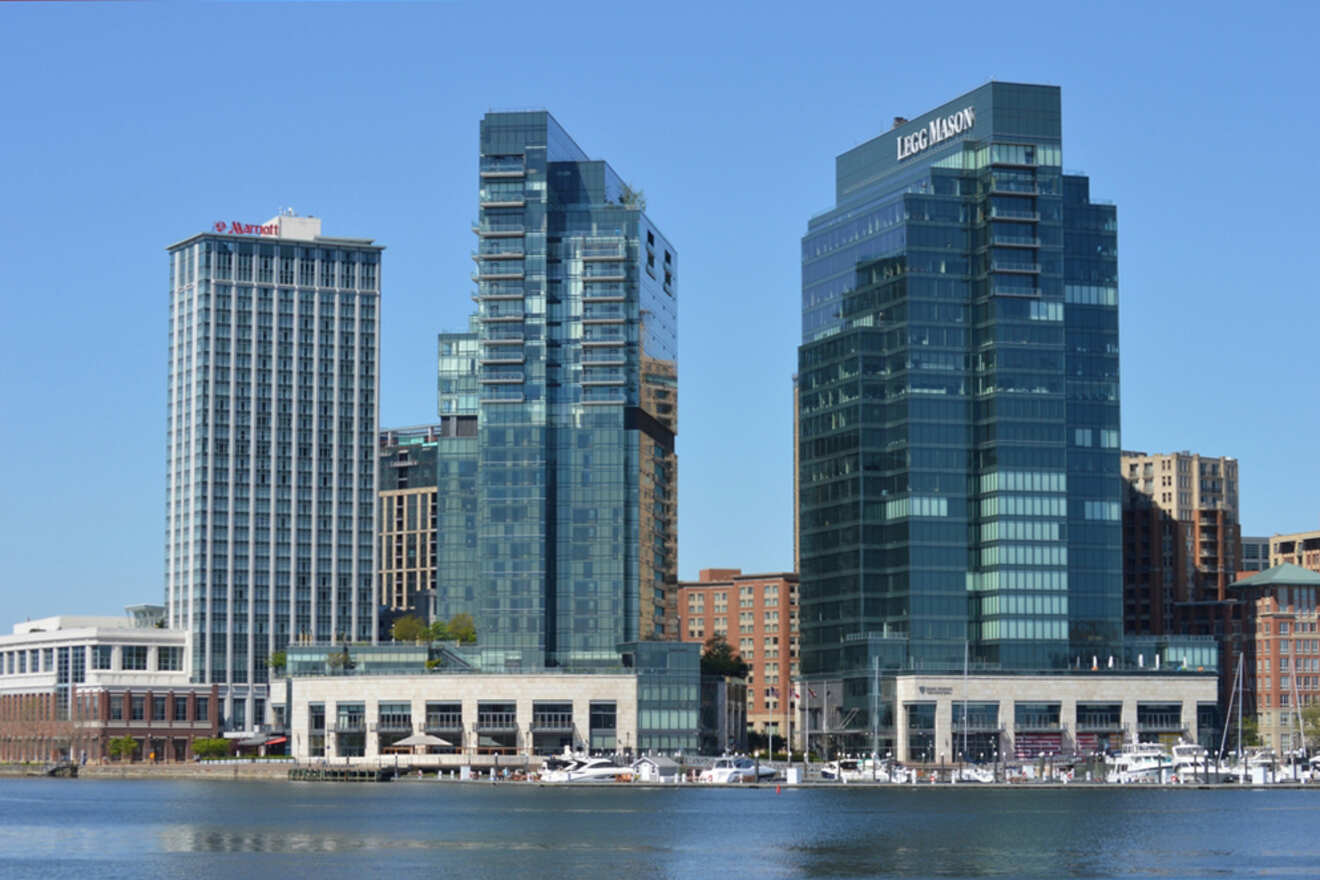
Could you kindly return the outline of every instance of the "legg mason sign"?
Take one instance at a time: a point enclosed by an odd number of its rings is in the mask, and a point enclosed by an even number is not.
[[[913,134],[897,137],[897,160],[902,161],[946,140],[971,129],[975,121],[975,112],[973,107],[969,106],[946,117],[934,119],[925,127]]]

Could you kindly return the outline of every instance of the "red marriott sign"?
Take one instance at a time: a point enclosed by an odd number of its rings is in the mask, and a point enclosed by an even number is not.
[[[246,235],[275,236],[279,235],[279,223],[273,223],[264,225],[258,224],[251,224],[234,221],[227,223],[223,221],[218,221],[214,224],[214,228],[217,233],[222,233]]]

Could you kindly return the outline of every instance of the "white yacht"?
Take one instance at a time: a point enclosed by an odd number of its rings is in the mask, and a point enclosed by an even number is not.
[[[698,778],[698,782],[721,784],[763,781],[770,779],[777,775],[777,771],[767,764],[758,764],[750,758],[745,757],[725,757],[717,759],[711,767],[701,773]]]
[[[1157,743],[1128,743],[1123,746],[1119,755],[1109,759],[1106,776],[1108,782],[1125,783],[1166,783],[1172,774],[1173,760],[1162,745]]]
[[[1229,774],[1223,770],[1217,770],[1206,749],[1197,743],[1182,742],[1172,747],[1173,768],[1171,781],[1182,784],[1215,783],[1224,781]]]
[[[619,767],[611,759],[600,757],[594,758],[580,757],[563,766],[545,771],[540,776],[542,782],[615,782],[620,776],[632,774],[631,767]]]
[[[912,781],[907,770],[888,761],[873,762],[872,758],[862,759],[841,759],[829,762],[821,768],[820,775],[823,780],[847,783],[851,782],[906,783]]]

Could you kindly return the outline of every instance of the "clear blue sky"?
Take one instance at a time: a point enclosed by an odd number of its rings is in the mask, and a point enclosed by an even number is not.
[[[1059,84],[1064,94],[1065,167],[1090,173],[1094,195],[1119,204],[1124,447],[1150,451],[1188,449],[1240,458],[1243,532],[1257,534],[1317,528],[1317,230],[1315,43],[1320,24],[1314,5],[1110,4],[823,4],[800,6],[458,3],[3,3],[0,66],[0,280],[5,312],[0,327],[0,486],[0,632],[14,620],[63,612],[116,613],[125,603],[162,600],[167,284],[165,246],[223,220],[264,221],[286,205],[324,218],[326,233],[373,237],[385,244],[381,421],[386,426],[422,423],[435,417],[435,332],[464,327],[470,307],[478,118],[488,109],[549,108],[589,154],[606,159],[648,198],[650,214],[680,253],[680,575],[715,565],[774,571],[791,567],[791,384],[800,325],[799,240],[809,216],[832,204],[833,156],[885,130],[894,115],[913,116],[991,79]]]

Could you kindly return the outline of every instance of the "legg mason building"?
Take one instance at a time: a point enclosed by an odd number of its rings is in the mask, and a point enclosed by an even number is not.
[[[1089,177],[1064,171],[1059,87],[991,82],[911,120],[896,117],[892,129],[836,157],[836,206],[812,218],[802,241],[802,342],[799,352],[797,431],[801,661],[797,729],[817,750],[891,753],[899,761],[954,761],[1090,752],[1136,740],[1210,740],[1216,736],[1216,650],[1211,638],[1124,639],[1122,628],[1121,510],[1116,207],[1091,199]]]

